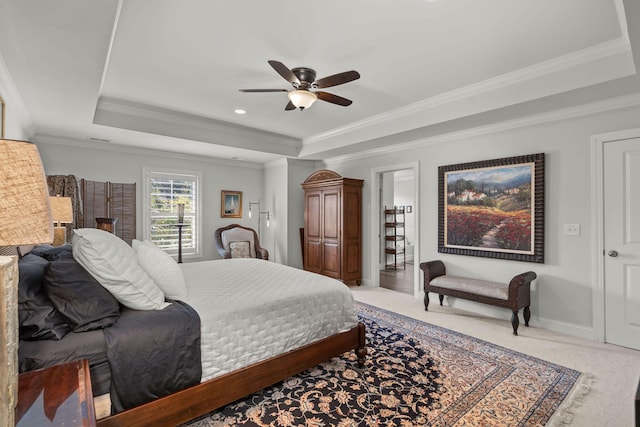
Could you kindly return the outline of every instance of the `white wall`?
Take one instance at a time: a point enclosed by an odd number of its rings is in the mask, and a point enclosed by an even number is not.
[[[394,194],[394,205],[399,206],[405,206],[405,235],[411,244],[413,244],[415,236],[414,216],[413,209],[411,213],[406,213],[407,206],[411,206],[413,208],[414,203],[415,188],[414,179],[411,177],[406,177],[404,173],[401,178],[395,177]]]
[[[406,172],[399,173],[395,171],[394,176],[394,205],[399,206],[405,206],[405,211],[404,220],[405,226],[404,228],[406,252],[405,253],[407,261],[413,261],[413,252],[415,241],[415,215],[413,209],[415,202],[415,179],[411,176],[407,176]],[[407,207],[411,206],[412,210],[409,214]]]
[[[419,215],[421,259],[416,262],[438,259],[444,260],[450,274],[463,275],[499,281],[509,280],[513,275],[529,270],[535,271],[539,277],[532,290],[532,317],[538,325],[577,335],[593,338],[592,295],[594,284],[590,263],[592,256],[592,215],[590,138],[593,134],[640,127],[640,107],[622,110],[480,134],[439,143],[426,140],[406,149],[367,157],[345,158],[330,162],[325,166],[347,177],[365,179],[363,198],[363,231],[365,284],[370,282],[370,261],[377,258],[377,254],[372,255],[370,230],[371,226],[371,183],[367,181],[371,175],[371,170],[385,165],[419,160],[420,169],[418,186],[421,190]],[[536,153],[544,152],[546,165],[545,237],[545,263],[541,264],[456,255],[441,254],[437,253],[438,225],[438,166]],[[470,302],[450,299],[453,305],[509,319],[510,312]],[[562,231],[564,223],[581,224],[581,236],[563,236]]]
[[[280,263],[287,264],[288,260],[288,212],[287,205],[288,191],[286,183],[287,181],[287,164],[285,159],[270,163],[264,170],[263,180],[263,189],[264,199],[262,203],[262,207],[263,211],[269,211],[270,219],[270,226],[268,229],[264,227],[266,215],[262,215],[263,233],[261,239],[261,244],[270,252],[269,260]]]
[[[381,174],[382,176],[382,200],[380,208],[381,210],[394,208],[395,187],[394,172],[386,172]]]
[[[271,207],[275,224],[269,232],[273,240],[270,244],[275,248],[274,252],[276,256],[275,261],[284,264],[298,268],[303,268],[302,251],[300,237],[300,228],[304,227],[304,192],[301,185],[309,175],[317,169],[315,161],[291,159],[283,159],[269,164],[265,167],[263,192],[268,200],[267,206]]]
[[[288,169],[287,181],[288,191],[288,226],[289,230],[288,235],[288,260],[287,265],[302,269],[303,267],[302,246],[300,236],[300,228],[304,228],[304,192],[301,185],[306,179],[310,175],[316,170],[315,162],[302,160],[287,159]]]
[[[195,171],[204,173],[201,191],[202,198],[203,232],[203,259],[219,259],[214,242],[214,232],[216,228],[236,223],[254,227],[255,217],[249,222],[248,213],[248,202],[262,198],[262,167],[238,162],[208,159],[201,157],[189,156],[143,150],[127,149],[109,144],[99,149],[75,145],[63,145],[44,142],[37,142],[46,174],[72,174],[80,178],[99,181],[106,181],[137,184],[137,237],[142,238],[142,170],[143,166]],[[220,217],[221,190],[235,190],[243,192],[243,218],[224,219]],[[185,262],[192,260],[185,258]]]
[[[9,91],[2,80],[0,80],[0,97],[4,102],[4,139],[21,140],[27,140],[28,138],[19,120],[17,108],[17,101],[8,95]]]

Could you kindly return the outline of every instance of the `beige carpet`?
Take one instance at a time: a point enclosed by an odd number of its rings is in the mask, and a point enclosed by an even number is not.
[[[616,427],[635,426],[634,401],[640,375],[640,352],[616,346],[564,335],[536,327],[533,317],[528,329],[521,323],[518,336],[512,336],[511,323],[507,320],[493,319],[451,308],[446,306],[442,307],[432,303],[429,312],[425,312],[422,301],[411,296],[381,288],[351,287],[356,300],[466,334],[521,352],[583,372],[591,374],[590,392],[574,400],[570,408],[564,408],[563,415],[568,416],[572,421],[571,425],[578,427]]]

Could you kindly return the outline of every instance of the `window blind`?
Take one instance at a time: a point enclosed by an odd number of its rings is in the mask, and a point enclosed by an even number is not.
[[[149,216],[144,227],[149,239],[159,247],[171,254],[178,254],[179,229],[176,225],[178,221],[178,204],[184,204],[184,215],[182,231],[182,255],[198,255],[198,240],[199,220],[198,216],[199,176],[194,174],[146,170],[147,182],[145,200],[149,206],[145,213]]]

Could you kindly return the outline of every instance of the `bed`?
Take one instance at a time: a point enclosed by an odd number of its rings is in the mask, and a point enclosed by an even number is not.
[[[115,315],[106,295],[86,297],[69,292],[69,277],[83,276],[83,293],[88,279],[103,280],[81,256],[82,238],[92,240],[96,233],[106,246],[94,248],[101,258],[111,250],[114,236],[105,237],[100,230],[86,232],[80,229],[72,244],[62,248],[37,248],[20,260],[20,309],[24,308],[24,288],[29,288],[32,295],[39,281],[57,310],[47,312],[59,316],[49,322],[49,335],[23,337],[23,329],[33,331],[21,312],[21,339],[19,349],[20,371],[30,370],[80,358],[89,358],[94,396],[110,396],[116,412],[97,421],[98,426],[174,425],[186,422],[343,353],[354,350],[353,360],[362,366],[366,355],[364,326],[357,321],[353,299],[347,287],[342,283],[326,277],[258,259],[213,260],[178,265],[148,242],[138,242],[136,250],[121,248],[125,255],[111,264],[111,270],[133,256],[142,269],[147,268],[149,278],[161,288],[163,297],[159,307],[150,310],[126,307],[111,288],[108,293],[118,301],[119,314]],[[119,384],[118,359],[127,360],[123,369],[135,369],[146,364],[153,370],[146,377],[162,382],[163,391],[159,394],[145,390],[142,394],[143,402],[121,402],[114,384]],[[91,319],[90,326],[74,327],[70,321],[78,314],[60,302],[57,287],[64,290],[63,297],[69,300],[95,301],[94,308],[82,308],[86,312],[100,312],[99,319]],[[157,368],[166,364],[175,372],[159,376]],[[70,329],[61,331],[60,313]],[[166,356],[171,359],[154,363],[147,360]],[[127,330],[125,341],[115,332]],[[50,277],[57,272],[60,284]],[[199,359],[199,366],[192,367],[194,358]],[[173,384],[164,390],[166,378]]]

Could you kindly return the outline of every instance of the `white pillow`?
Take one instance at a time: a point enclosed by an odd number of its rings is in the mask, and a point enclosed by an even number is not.
[[[156,246],[154,243],[149,240],[143,240],[133,239],[131,245],[135,252],[137,252],[140,246],[143,245]]]
[[[135,239],[133,239],[131,245],[134,250],[135,251],[137,252],[140,245],[145,244],[144,241],[139,240]]]
[[[179,300],[184,301],[187,296],[187,286],[181,269],[174,259],[163,250],[158,247],[152,242],[147,240],[143,241],[134,240],[132,244],[140,264],[163,292],[168,299]]]
[[[113,234],[103,230],[90,228],[75,229],[72,244],[74,259],[84,267],[87,271],[121,303],[127,307],[138,310],[162,309],[169,305],[165,300],[163,293],[137,261],[136,253],[128,244]]]

